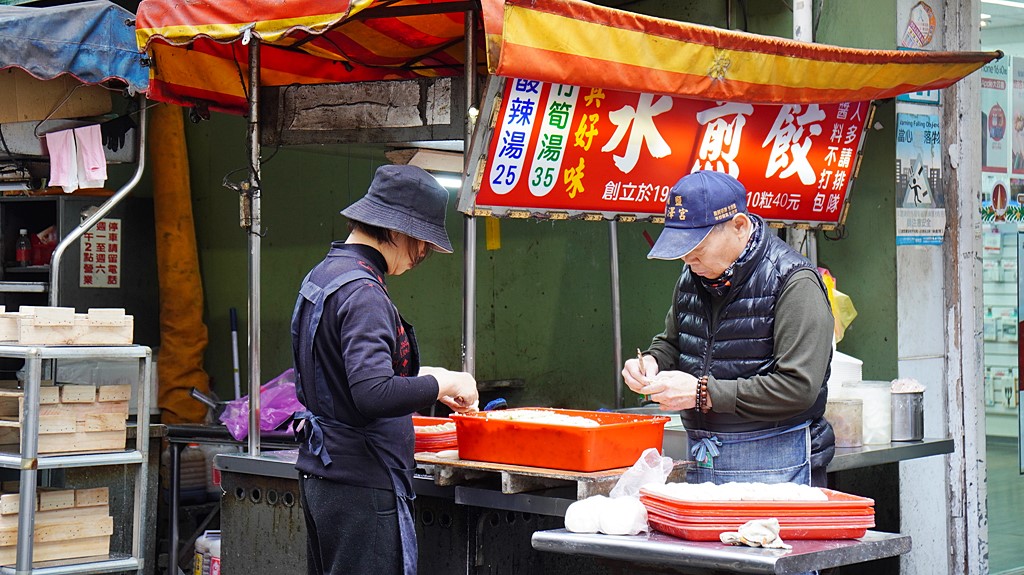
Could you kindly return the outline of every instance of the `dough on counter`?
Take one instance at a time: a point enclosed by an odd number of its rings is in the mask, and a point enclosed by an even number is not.
[[[610,535],[635,535],[649,530],[647,522],[647,511],[643,504],[635,497],[621,497],[612,499],[602,495],[597,495],[571,504],[566,511],[565,526],[568,531],[576,533],[602,533]]]
[[[422,426],[414,426],[414,432],[418,434],[431,433],[435,433],[456,432],[456,426],[454,422],[445,422],[447,423]]]
[[[691,501],[827,501],[828,497],[818,488],[792,483],[780,483],[776,484],[732,482],[720,485],[708,482],[700,484],[668,483],[662,485],[652,484],[644,487],[651,493],[673,499]]]
[[[523,409],[510,409],[505,410],[486,412],[487,419],[515,421],[578,427],[598,427],[599,423],[594,420],[580,416],[573,416],[562,414],[549,410]]]

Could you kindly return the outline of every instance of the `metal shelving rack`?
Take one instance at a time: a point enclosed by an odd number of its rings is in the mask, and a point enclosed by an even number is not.
[[[140,575],[144,574],[144,560],[142,555],[145,520],[144,506],[148,475],[142,467],[148,460],[148,442],[151,365],[152,351],[147,346],[36,346],[0,345],[0,358],[25,359],[25,376],[20,454],[0,453],[0,468],[20,469],[18,532],[15,567],[0,566],[0,575],[21,575],[25,574],[54,575],[85,573],[113,573],[135,571]],[[135,359],[139,360],[139,385],[137,391],[137,432],[135,449],[103,453],[38,455],[39,391],[45,361],[63,359],[91,359],[102,360]],[[112,465],[134,465],[141,465],[135,482],[132,540],[132,555],[111,552],[110,556],[32,563],[36,491],[39,470]]]

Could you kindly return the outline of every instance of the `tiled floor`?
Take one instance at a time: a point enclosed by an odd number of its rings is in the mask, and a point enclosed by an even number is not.
[[[1015,438],[988,437],[987,442],[987,487],[989,530],[989,550],[990,574],[1024,574],[1024,478],[1019,471],[1017,448],[1017,442]]]

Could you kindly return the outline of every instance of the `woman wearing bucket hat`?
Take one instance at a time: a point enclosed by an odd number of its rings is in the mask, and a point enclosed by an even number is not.
[[[365,195],[340,213],[348,217],[350,234],[345,242],[334,242],[326,258],[311,270],[301,285],[291,325],[298,397],[308,411],[296,415],[301,442],[296,467],[301,472],[300,489],[308,533],[307,565],[309,574],[415,575],[417,550],[411,509],[414,431],[410,415],[439,401],[460,412],[475,410],[478,397],[474,378],[468,373],[421,367],[415,334],[389,298],[384,276],[402,274],[417,266],[432,251],[453,252],[444,226],[448,194],[429,173],[412,166],[381,166]]]
[[[823,282],[813,265],[774,234],[759,216],[747,212],[745,187],[730,175],[712,171],[698,171],[681,178],[668,193],[664,228],[647,258],[682,261],[685,265],[676,285],[664,328],[640,359],[627,360],[622,373],[625,383],[635,392],[648,395],[664,409],[680,410],[695,463],[686,471],[689,483],[743,481],[770,483],[791,482],[825,486],[825,468],[834,455],[834,433],[824,417],[834,323]]]

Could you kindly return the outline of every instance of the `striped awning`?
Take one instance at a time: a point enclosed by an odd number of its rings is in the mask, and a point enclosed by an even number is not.
[[[464,20],[466,9],[479,10],[484,32],[477,50],[491,74],[577,85],[705,99],[765,103],[828,103],[890,98],[899,94],[947,87],[1001,54],[997,52],[934,52],[863,50],[792,41],[645,16],[574,0],[288,0],[142,0],[138,10],[136,39],[152,60],[149,98],[239,113],[245,109],[246,49],[238,42],[255,36],[262,42],[261,81],[269,86],[461,75],[464,58]]]

